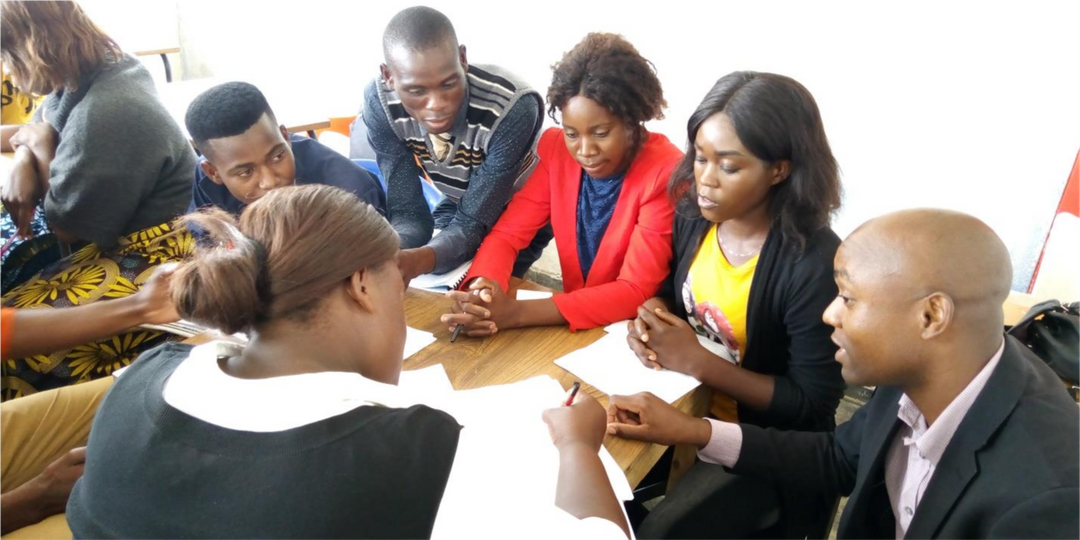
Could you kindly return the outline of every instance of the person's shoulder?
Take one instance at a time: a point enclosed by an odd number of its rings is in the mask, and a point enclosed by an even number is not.
[[[1071,440],[1071,446],[1075,451],[1080,445],[1077,435],[1080,430],[1080,410],[1068,394],[1064,383],[1042,359],[1020,342],[1009,336],[1000,363],[1007,365],[998,368],[1008,369],[1009,364],[1017,367],[1022,375],[1023,389],[1014,412],[1015,418],[1009,419],[1031,430],[1041,432],[1054,438]]]
[[[828,225],[807,234],[804,238],[801,246],[793,239],[787,237],[777,229],[776,233],[780,235],[781,245],[781,258],[787,259],[793,269],[819,268],[827,268],[831,280],[833,264],[836,252],[841,242],[840,238]]]
[[[150,384],[152,380],[162,377],[167,376],[181,363],[189,357],[194,345],[172,342],[167,342],[143,353],[136,358],[125,371],[120,374],[115,386],[119,388],[124,388],[133,385],[139,388],[143,388]]]
[[[430,451],[438,450],[448,452],[452,455],[456,448],[461,428],[457,421],[447,413],[424,405],[416,405],[406,408],[391,408],[381,409],[378,414],[379,432],[387,436],[388,443],[410,447],[424,448]]]
[[[541,134],[537,147],[537,153],[542,159],[546,158],[550,159],[559,154],[568,153],[563,139],[564,135],[563,129],[559,127],[550,127]]]
[[[995,477],[1015,477],[1029,492],[1060,487],[1078,487],[1080,471],[1080,411],[1066,391],[1064,384],[1044,362],[1022,344],[1006,336],[1006,347],[998,365],[967,416],[977,423],[1003,417],[1000,425],[994,427],[986,446],[979,451],[984,454],[981,460]],[[1014,462],[1020,455],[1022,462]]]
[[[683,155],[682,151],[672,143],[665,135],[650,132],[635,159],[635,169],[639,170],[649,182],[649,191],[666,191],[669,183],[671,174]]]
[[[488,89],[493,85],[497,85],[513,93],[521,91],[533,91],[532,87],[521,78],[509,70],[500,66],[491,64],[469,64],[467,72],[470,84],[475,85],[479,85]]]
[[[352,160],[314,139],[292,134],[291,139],[297,172],[297,178],[304,174],[310,176],[305,179],[306,183],[314,183],[334,186],[352,190],[371,185],[378,187],[378,181],[374,176]]]
[[[81,100],[72,110],[68,119],[68,125],[79,127],[91,140],[110,141],[121,139],[137,144],[161,141],[156,137],[147,138],[147,133],[167,132],[177,146],[188,143],[180,130],[174,127],[175,123],[158,97],[156,88],[145,67],[136,60],[126,57],[121,62],[107,67],[94,79]]]
[[[379,98],[378,79],[377,77],[373,77],[364,87],[363,96],[365,111],[369,106],[378,105],[381,107],[381,103]]]

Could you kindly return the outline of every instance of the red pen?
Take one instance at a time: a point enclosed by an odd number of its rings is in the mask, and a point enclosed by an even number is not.
[[[568,392],[566,401],[564,402],[563,406],[571,406],[573,403],[580,388],[580,382],[574,382],[571,388]]]

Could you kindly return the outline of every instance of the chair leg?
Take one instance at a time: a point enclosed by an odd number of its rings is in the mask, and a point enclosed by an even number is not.
[[[172,83],[172,74],[170,61],[165,53],[159,54],[162,59],[164,65],[166,81]]]

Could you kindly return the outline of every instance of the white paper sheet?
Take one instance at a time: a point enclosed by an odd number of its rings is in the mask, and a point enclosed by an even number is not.
[[[537,291],[518,289],[516,292],[516,300],[531,300],[552,298],[553,293],[549,291]]]
[[[433,538],[494,538],[547,536],[544,519],[553,511],[558,478],[559,458],[542,417],[543,410],[557,406],[566,393],[555,380],[544,375],[513,384],[457,392],[434,400],[429,404],[451,414],[463,427],[455,460],[433,531]],[[607,451],[601,447],[600,456],[616,494],[625,501],[633,497],[624,473]]]
[[[401,371],[398,386],[414,395],[421,396],[428,396],[449,393],[454,391],[452,384],[442,364],[438,364],[417,370]]]
[[[437,340],[432,333],[427,332],[408,327],[407,328],[406,342],[404,348],[403,358],[407,359],[414,355]]]
[[[608,395],[629,395],[647,391],[668,402],[672,403],[698,386],[700,382],[688,375],[664,369],[659,371],[645,367],[629,348],[626,342],[626,320],[606,327],[607,335],[590,345],[559,358],[555,363]]]

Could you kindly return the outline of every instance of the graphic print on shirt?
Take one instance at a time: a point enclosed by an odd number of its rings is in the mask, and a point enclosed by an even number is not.
[[[692,276],[688,273],[687,277],[682,286],[682,295],[689,322],[697,334],[705,337],[726,351],[726,355],[719,351],[713,351],[723,357],[730,355],[736,365],[741,364],[740,347],[731,324],[720,308],[713,303],[708,301],[696,302],[692,284]]]

